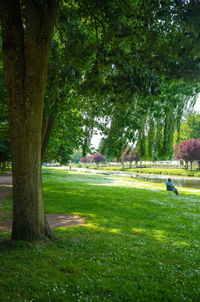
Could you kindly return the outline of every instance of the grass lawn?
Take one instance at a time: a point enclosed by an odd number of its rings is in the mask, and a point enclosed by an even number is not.
[[[78,214],[86,217],[87,225],[67,228],[57,228],[54,233],[60,238],[55,242],[39,242],[34,244],[23,242],[19,242],[6,245],[0,245],[0,301],[30,301],[81,302],[85,301],[98,302],[124,302],[189,301],[196,302],[200,301],[200,246],[199,242],[200,218],[200,190],[184,189],[180,190],[181,196],[176,196],[171,193],[166,193],[164,185],[160,184],[150,184],[129,178],[88,174],[76,172],[61,172],[53,171],[49,174],[44,174],[43,180],[46,209],[47,213],[69,213]],[[1,211],[11,207],[11,200],[5,204]],[[5,237],[9,234],[1,234],[1,237]]]
[[[13,170],[10,168],[6,168],[2,170],[0,168],[0,174],[5,174],[3,173],[11,172]]]
[[[100,170],[115,171],[119,171],[130,172],[138,174],[138,173],[151,174],[170,175],[184,176],[187,177],[187,176],[192,177],[200,177],[200,170],[191,170],[189,169],[187,170],[183,168],[157,167],[151,167],[143,168],[137,167],[129,168],[115,167],[107,167],[99,166],[101,167],[89,166],[85,166],[91,169]]]

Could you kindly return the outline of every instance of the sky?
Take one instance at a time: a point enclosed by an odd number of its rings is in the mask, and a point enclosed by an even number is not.
[[[194,107],[195,111],[196,111],[200,112],[200,93],[197,99],[197,101]]]
[[[102,136],[99,134],[95,134],[97,135],[93,135],[91,142],[91,145],[96,148],[98,148],[100,141]]]

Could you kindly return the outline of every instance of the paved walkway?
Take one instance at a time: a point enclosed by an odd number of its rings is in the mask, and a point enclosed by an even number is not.
[[[7,199],[8,195],[12,192],[12,174],[10,173],[6,173],[4,174],[0,174],[0,205],[1,207],[1,202]]]

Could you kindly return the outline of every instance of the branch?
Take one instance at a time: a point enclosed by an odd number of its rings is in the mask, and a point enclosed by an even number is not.
[[[56,100],[52,107],[52,110],[51,115],[49,115],[47,119],[44,119],[43,117],[42,128],[42,136],[41,153],[41,163],[43,163],[46,150],[50,137],[56,117],[57,114],[58,104],[63,103],[66,98],[66,94],[63,94],[61,98]]]
[[[105,28],[104,24],[100,21],[98,17],[95,17],[95,18],[101,25],[103,29],[103,30],[105,34]]]
[[[32,77],[32,66],[34,66],[40,78],[46,78],[47,62],[49,47],[55,19],[56,15],[56,0],[48,0],[46,6],[42,6],[38,4],[37,5],[35,0],[26,1],[26,38],[25,42],[26,56],[26,69],[28,77]],[[29,81],[29,79],[26,80]]]
[[[97,44],[97,48],[99,45],[98,32],[98,25],[97,27],[96,16],[95,18],[95,24],[96,36]]]

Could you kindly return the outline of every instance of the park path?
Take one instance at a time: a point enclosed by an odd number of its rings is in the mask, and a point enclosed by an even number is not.
[[[2,202],[8,199],[8,197],[12,192],[12,174],[10,173],[6,173],[4,174],[0,174],[0,207],[2,206]],[[7,218],[7,213],[1,212],[0,213],[0,232],[2,231],[7,232],[11,230],[12,224],[12,220],[9,218]]]
[[[10,173],[6,173],[4,174],[0,174],[0,205],[1,207],[2,201],[3,201],[7,199],[9,195],[10,193],[11,195],[12,189],[12,174]]]

